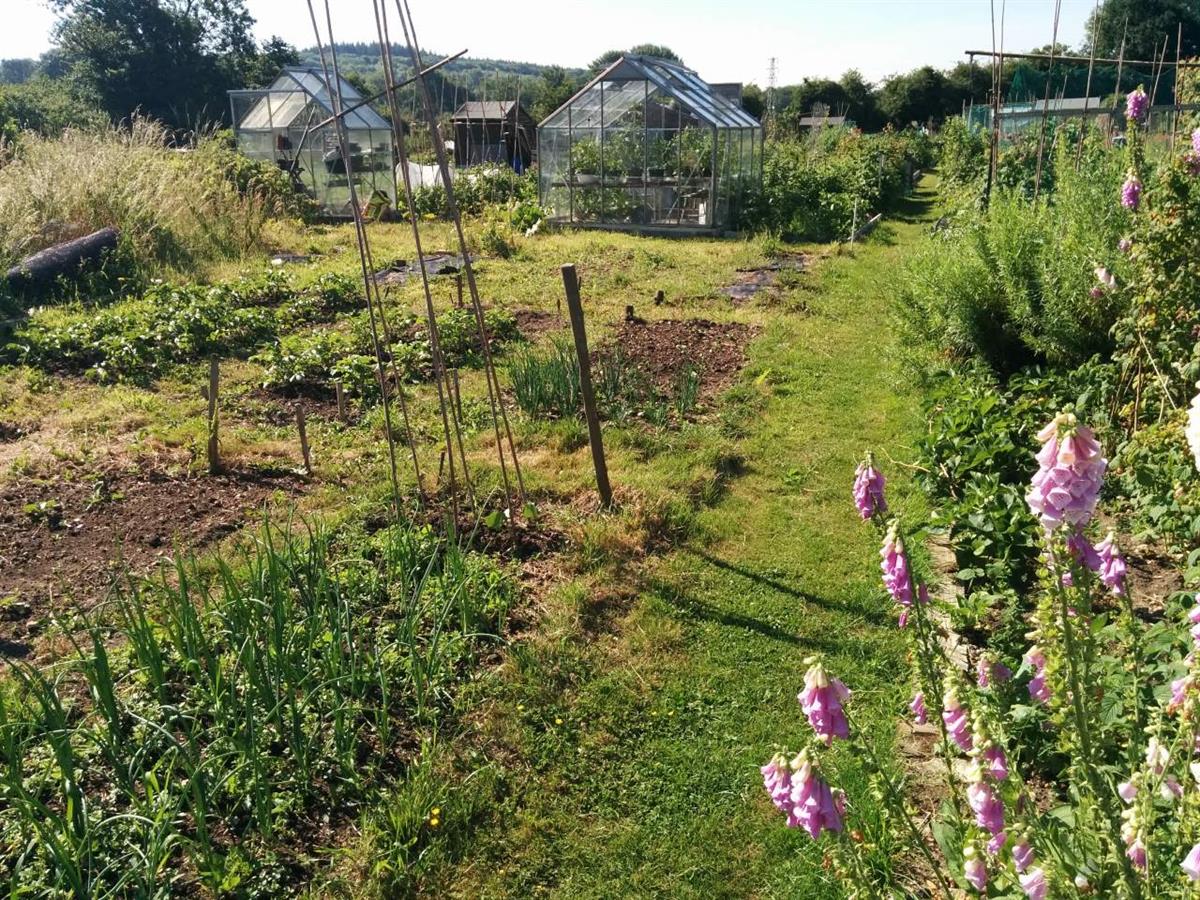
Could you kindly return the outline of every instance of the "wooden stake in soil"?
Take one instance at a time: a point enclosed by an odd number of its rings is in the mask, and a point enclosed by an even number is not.
[[[296,406],[296,418],[302,454],[305,473],[310,476],[312,475],[312,469],[309,445],[307,437],[305,417],[304,412],[302,407]]]
[[[210,360],[209,381],[207,393],[208,407],[208,433],[207,450],[208,470],[210,474],[218,474],[221,470],[221,464],[219,456],[219,430],[218,409],[219,361],[215,357]]]
[[[607,508],[612,506],[612,490],[609,482],[600,426],[591,378],[590,363],[580,291],[580,284],[573,263],[561,266],[566,297],[580,370],[580,386],[589,433],[589,439],[596,475],[598,491],[602,506]]]
[[[463,412],[459,376],[457,368],[452,368],[450,372],[452,383],[452,397],[457,416],[460,422],[463,420]]]
[[[348,422],[348,414],[343,384],[339,379],[335,383],[335,390],[337,407],[339,419],[343,422]]]

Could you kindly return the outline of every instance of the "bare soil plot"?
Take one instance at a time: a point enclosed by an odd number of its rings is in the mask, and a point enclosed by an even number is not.
[[[236,471],[216,476],[173,476],[155,469],[118,468],[93,472],[65,469],[49,480],[22,478],[0,488],[0,600],[5,600],[0,615],[0,653],[12,652],[43,624],[42,620],[59,597],[88,606],[103,598],[114,577],[126,571],[143,573],[178,549],[196,549],[234,532],[279,490],[292,495],[301,489],[301,479],[289,473]]]
[[[597,349],[596,356],[602,358],[619,348],[624,360],[642,373],[660,390],[671,392],[679,376],[690,368],[695,370],[700,380],[700,396],[708,400],[730,385],[746,363],[746,347],[759,331],[758,327],[741,323],[720,323],[704,319],[690,319],[667,319],[652,321],[634,320],[622,322],[611,338]]]

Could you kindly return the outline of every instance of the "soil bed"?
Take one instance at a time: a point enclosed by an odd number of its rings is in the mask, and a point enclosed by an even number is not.
[[[746,362],[746,346],[758,333],[758,327],[740,323],[719,323],[703,319],[666,319],[654,321],[631,320],[622,322],[611,339],[597,349],[595,356],[601,360],[618,348],[626,361],[649,379],[656,388],[668,394],[674,390],[678,377],[690,367],[695,369],[700,379],[700,397],[706,399],[714,396],[731,384]]]
[[[104,597],[113,577],[127,571],[142,574],[175,551],[201,547],[237,530],[276,490],[294,494],[303,484],[297,476],[256,471],[236,471],[216,476],[172,477],[160,471],[132,469],[92,472],[67,469],[48,481],[21,479],[0,489],[0,653],[12,653],[26,636],[38,630],[52,600],[65,599],[88,607]]]
[[[530,309],[517,309],[512,313],[521,336],[526,340],[532,342],[544,335],[560,331],[566,331],[569,327],[566,319],[545,311]]]

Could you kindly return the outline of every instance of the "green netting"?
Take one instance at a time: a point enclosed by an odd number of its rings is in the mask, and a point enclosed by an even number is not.
[[[1096,65],[1092,73],[1090,91],[1088,89],[1088,66],[1073,60],[1071,65],[1055,63],[1050,76],[1050,97],[1081,98],[1085,96],[1108,98],[1117,92],[1117,67]],[[1043,100],[1046,94],[1047,75],[1045,66],[1040,67],[1021,61],[1015,68],[1011,85],[1004,98],[1006,103],[1017,103]],[[1153,72],[1124,67],[1121,73],[1121,91],[1133,90],[1141,83],[1149,93],[1153,88],[1155,78]],[[1164,67],[1159,79],[1156,103],[1170,103],[1173,96],[1175,74],[1172,68]]]

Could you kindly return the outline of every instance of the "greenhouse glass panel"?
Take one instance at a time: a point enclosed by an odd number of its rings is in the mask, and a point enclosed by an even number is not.
[[[719,232],[734,228],[747,195],[760,181],[754,143],[761,140],[761,126],[732,99],[719,93],[683,66],[647,57],[625,55],[544,120],[539,127],[539,195],[552,221],[586,226],[649,231],[685,230]]]
[[[235,136],[239,150],[248,157],[272,163],[291,175],[294,181],[315,199],[327,216],[351,218],[351,179],[360,203],[365,206],[378,191],[393,204],[397,195],[395,176],[396,161],[391,129],[387,120],[366,104],[343,114],[349,159],[343,158],[333,118],[333,104],[320,69],[286,66],[267,89],[229,91]],[[339,89],[344,110],[363,102],[360,94],[342,78]]]

